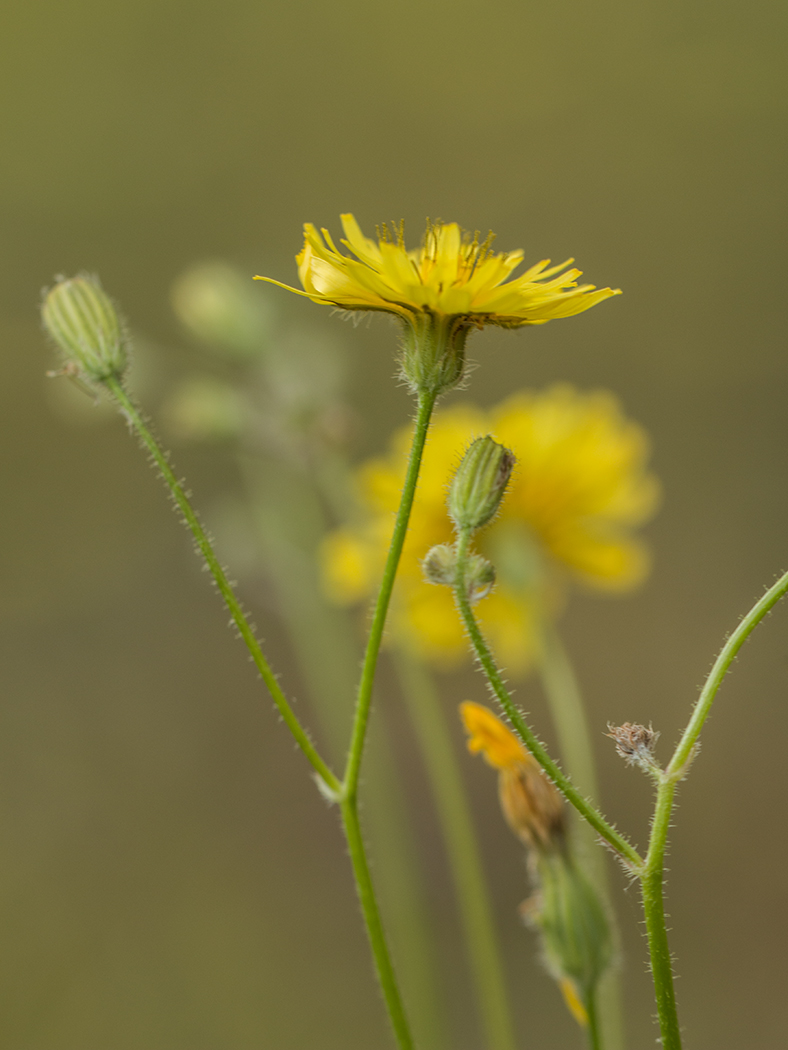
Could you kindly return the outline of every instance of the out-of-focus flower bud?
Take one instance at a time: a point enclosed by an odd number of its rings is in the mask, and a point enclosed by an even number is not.
[[[456,550],[451,544],[440,544],[431,548],[421,563],[424,576],[427,582],[442,585],[453,586],[456,575]]]
[[[540,889],[536,906],[528,909],[526,919],[540,931],[547,966],[561,986],[567,1004],[579,1023],[583,1024],[596,987],[612,960],[612,941],[607,916],[598,896],[582,872],[565,852],[540,855],[537,868]]]
[[[255,356],[266,350],[271,324],[270,311],[262,295],[250,279],[225,262],[209,262],[194,266],[179,277],[172,288],[171,299],[175,313],[184,326],[202,342],[245,359]]]
[[[227,384],[209,377],[198,376],[185,381],[163,408],[163,414],[169,430],[177,437],[183,440],[200,441],[220,441],[239,436],[244,423],[243,407],[235,389]]]
[[[468,596],[471,602],[479,601],[490,593],[496,581],[496,570],[492,563],[481,555],[475,554],[469,557],[467,561],[465,580]]]
[[[488,435],[474,440],[466,452],[451,483],[447,502],[449,514],[459,531],[476,530],[488,523],[498,510],[515,463],[515,455]]]
[[[121,380],[128,364],[126,348],[127,338],[124,327],[112,302],[103,290],[96,276],[81,274],[71,279],[58,278],[57,284],[46,292],[42,306],[42,320],[46,330],[56,344],[68,370],[82,378],[95,382],[102,382],[110,378]]]
[[[608,725],[609,732],[607,735],[615,741],[617,753],[629,764],[637,764],[647,772],[659,772],[660,768],[654,756],[654,750],[660,734],[651,727],[626,722],[620,726]]]

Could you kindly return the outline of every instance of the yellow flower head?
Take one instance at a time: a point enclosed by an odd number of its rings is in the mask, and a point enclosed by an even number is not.
[[[403,224],[379,230],[377,242],[364,236],[352,213],[341,216],[345,238],[340,242],[351,254],[340,252],[328,231],[305,223],[305,244],[296,261],[304,292],[289,288],[319,302],[350,311],[389,311],[408,321],[421,312],[462,319],[476,328],[491,324],[513,327],[536,324],[578,313],[619,292],[608,288],[596,290],[594,285],[576,285],[581,271],[567,268],[573,259],[552,268],[545,259],[515,278],[508,280],[523,260],[523,252],[492,253],[492,234],[480,244],[479,235],[465,235],[457,223],[428,223],[422,246],[414,250],[405,248]]]
[[[467,656],[467,644],[449,587],[428,585],[422,578],[421,561],[436,544],[453,542],[453,529],[445,505],[448,483],[471,440],[487,433],[514,452],[517,462],[498,516],[477,538],[480,551],[496,567],[498,584],[477,608],[482,625],[499,658],[512,674],[526,669],[534,654],[534,617],[557,612],[566,583],[571,579],[598,591],[623,592],[643,581],[649,566],[648,550],[631,532],[653,514],[658,498],[658,484],[645,467],[649,445],[643,429],[625,418],[613,396],[602,392],[583,393],[563,384],[539,393],[523,390],[487,412],[466,403],[436,412],[426,447],[422,469],[400,567],[389,624],[390,635],[433,663],[451,667]],[[395,433],[388,454],[362,465],[356,479],[362,517],[357,524],[335,531],[324,544],[324,568],[329,594],[344,604],[371,596],[379,581],[391,535],[411,438],[410,427]]]

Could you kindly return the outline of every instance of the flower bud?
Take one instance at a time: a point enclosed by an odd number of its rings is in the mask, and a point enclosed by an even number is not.
[[[429,583],[453,586],[455,581],[456,567],[456,552],[454,546],[447,544],[440,544],[431,548],[421,563],[424,576]]]
[[[473,602],[479,601],[490,593],[496,581],[496,571],[492,563],[481,555],[473,554],[467,559],[465,582],[469,600]]]
[[[567,1004],[577,1019],[582,1023],[597,984],[612,961],[612,942],[608,919],[600,899],[580,869],[566,853],[540,856],[537,869],[540,890],[536,907],[530,910],[530,919],[540,932],[547,966],[561,985]],[[584,1011],[577,1010],[578,1000]]]
[[[468,449],[451,483],[447,502],[449,514],[459,531],[476,530],[488,523],[495,515],[499,507],[514,466],[515,458],[512,452],[496,442],[490,435],[474,440]]]
[[[126,334],[113,304],[101,287],[97,277],[81,273],[72,279],[59,279],[57,284],[46,293],[42,307],[42,320],[46,330],[56,344],[67,366],[75,367],[83,378],[97,382],[102,382],[112,377],[121,379],[127,367]]]

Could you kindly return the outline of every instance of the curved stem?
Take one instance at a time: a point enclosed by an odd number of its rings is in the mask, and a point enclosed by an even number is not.
[[[514,704],[501,676],[491,652],[474,616],[467,592],[465,580],[470,533],[460,533],[457,545],[457,570],[454,591],[456,603],[479,662],[495,695],[517,734],[557,787],[588,822],[636,872],[642,867],[643,859],[633,845],[604,819],[601,813],[587,801],[547,752]]]
[[[366,856],[355,798],[344,797],[340,804],[343,824],[359,897],[378,978],[396,1039],[401,1050],[413,1050],[414,1045],[387,945],[384,931]]]
[[[441,825],[460,914],[466,946],[489,1050],[514,1050],[515,1043],[506,987],[506,980],[482,860],[464,785],[449,729],[435,687],[428,670],[409,654],[399,652],[396,660],[403,692],[427,772]]]
[[[375,674],[387,613],[407,530],[429,425],[436,398],[435,393],[424,393],[419,396],[418,409],[406,475],[388,554],[375,607],[363,663],[348,757],[342,784],[343,793],[352,797],[357,791]]]
[[[648,853],[644,870],[640,877],[645,920],[662,1042],[663,1050],[681,1050],[681,1039],[676,1006],[671,957],[665,921],[663,888],[665,852],[676,781],[663,777],[659,785]]]
[[[201,524],[184,489],[171,468],[166,455],[138,410],[118,380],[112,376],[104,381],[106,386],[151,457],[167,487],[209,570],[241,636],[282,717],[302,751],[324,784],[335,794],[340,788],[340,782],[319,754],[295,714],[267,661],[251,626],[213,549],[211,542]]]
[[[737,627],[727,640],[716,660],[700,694],[689,722],[665,772],[672,777],[680,777],[692,753],[717,692],[732,662],[749,635],[767,614],[788,591],[788,572],[786,572],[763,596],[742,619]]]

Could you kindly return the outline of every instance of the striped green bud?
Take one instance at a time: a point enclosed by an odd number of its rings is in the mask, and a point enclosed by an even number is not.
[[[449,514],[460,532],[479,529],[488,523],[497,513],[515,463],[515,455],[488,435],[474,440],[469,447],[451,483],[447,502]]]
[[[112,302],[103,290],[97,278],[85,273],[70,279],[62,279],[46,293],[42,306],[42,320],[46,330],[55,343],[67,367],[73,369],[83,378],[101,383],[110,378],[121,379],[128,365],[126,348],[127,338],[121,321]]]

